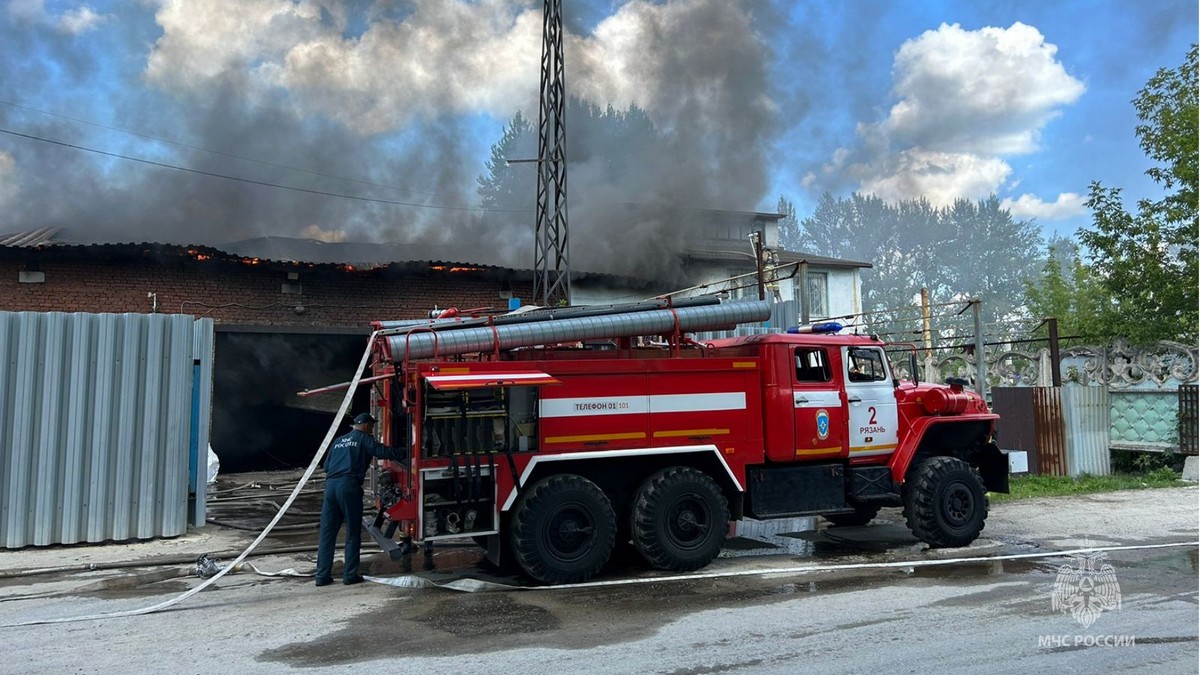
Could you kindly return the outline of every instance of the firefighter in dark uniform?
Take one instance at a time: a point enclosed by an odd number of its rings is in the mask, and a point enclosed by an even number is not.
[[[372,433],[376,419],[368,413],[361,413],[354,419],[351,432],[336,439],[332,445],[325,463],[326,479],[321,517],[317,565],[315,582],[317,586],[332,584],[332,566],[337,535],[344,521],[347,527],[345,541],[343,583],[347,585],[361,583],[363,579],[359,572],[359,564],[363,506],[363,491],[362,486],[366,471],[374,457],[403,462],[408,458],[409,449],[389,447],[378,442]]]

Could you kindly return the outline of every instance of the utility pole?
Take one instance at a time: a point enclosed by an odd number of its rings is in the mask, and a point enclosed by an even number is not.
[[[927,288],[922,288],[920,293],[921,303],[923,344],[925,349],[924,356],[927,359],[932,356],[932,343],[931,316],[929,298],[929,292]]]
[[[1045,319],[1048,329],[1048,336],[1052,373],[1052,386],[1057,387],[1062,387],[1061,370],[1061,361],[1057,318],[1052,317]]]
[[[808,260],[800,261],[799,270],[798,290],[800,313],[800,325],[809,325],[811,312],[808,282]]]
[[[982,328],[981,305],[981,300],[973,298],[970,302],[973,313],[973,318],[975,337],[976,366],[977,374],[976,391],[986,400],[986,372],[985,341]]]
[[[764,270],[764,251],[763,247],[762,234],[756,231],[750,234],[754,253],[759,300],[765,300],[766,296],[766,282]]]
[[[543,0],[543,34],[539,118],[538,179],[535,230],[535,259],[534,302],[543,306],[570,305],[571,299],[567,206],[564,56],[562,18],[562,0]]]

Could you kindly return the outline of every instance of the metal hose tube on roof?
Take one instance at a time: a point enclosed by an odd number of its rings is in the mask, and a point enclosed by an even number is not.
[[[543,321],[579,318],[665,309],[715,305],[721,302],[715,294],[672,300],[662,299],[631,303],[575,306],[556,308],[533,308],[487,318],[451,318],[445,319],[381,321],[371,324],[379,330],[407,329],[411,331],[417,326],[438,331],[487,326],[490,322],[496,325],[508,325]]]
[[[396,362],[408,359],[430,358],[436,354],[442,356],[491,351],[497,344],[501,350],[523,347],[598,339],[671,333],[675,328],[677,320],[680,331],[687,332],[724,329],[740,324],[767,320],[771,314],[771,304],[765,301],[737,301],[715,305],[632,312],[600,316],[548,320],[512,325],[501,325],[439,332],[436,336],[426,332],[387,337],[391,358]]]

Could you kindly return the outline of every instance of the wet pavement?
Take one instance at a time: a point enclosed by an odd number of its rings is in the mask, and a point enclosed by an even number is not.
[[[1196,541],[1197,497],[1195,489],[1145,491],[1139,494],[996,505],[982,538],[965,549],[929,550],[910,535],[897,509],[887,509],[868,527],[832,527],[817,518],[738,523],[721,556],[702,572],[720,576],[679,580],[626,556],[599,575],[600,586],[532,589],[527,581],[493,568],[473,545],[437,546],[429,563],[420,552],[405,562],[364,551],[364,573],[385,578],[411,574],[442,584],[469,578],[515,587],[497,592],[469,593],[379,585],[313,587],[311,581],[235,573],[173,611],[128,619],[0,630],[14,655],[15,672],[158,672],[165,663],[186,664],[185,672],[222,672],[235,661],[241,673],[327,670],[333,672],[557,673],[584,670],[590,675],[637,672],[688,675],[731,672],[764,673],[953,672],[962,674],[1000,672],[1196,672],[1199,552],[1193,547],[1113,552],[1107,556],[1121,585],[1122,603],[1087,628],[1051,605],[1060,571],[1073,560],[1055,553],[1087,541],[1108,546]],[[0,621],[128,609],[159,602],[197,584],[184,568],[167,566],[125,571],[0,580]],[[251,528],[265,524],[274,490],[258,486],[253,499],[226,502],[219,517]],[[315,528],[297,527],[269,540],[264,547],[315,543]],[[1136,636],[1136,645],[1105,649],[1073,642],[1075,636]],[[267,558],[266,566],[312,568],[312,553]],[[42,649],[47,640],[70,645],[85,661]],[[169,651],[136,636],[170,635]],[[1044,559],[991,560],[997,556],[1046,552]],[[924,567],[914,563],[960,558],[980,559]],[[845,569],[860,564],[895,565],[887,568]],[[303,508],[292,524],[305,525]]]
[[[261,652],[257,660],[302,667],[341,666],[402,654],[407,658],[497,653],[525,649],[585,650],[646,641],[678,618],[724,610],[751,610],[754,617],[768,617],[774,605],[805,603],[818,616],[826,599],[847,593],[859,599],[857,614],[826,616],[817,628],[789,633],[790,639],[889,625],[895,630],[920,607],[903,608],[898,612],[877,613],[868,600],[873,593],[891,594],[899,588],[931,612],[988,609],[989,619],[1054,618],[1048,593],[1066,557],[1041,560],[983,561],[913,569],[820,572],[786,580],[767,578],[726,578],[663,582],[626,586],[524,592],[457,594],[384,590],[387,599],[381,606],[352,618],[337,630],[316,638],[287,644]],[[1127,601],[1153,610],[1153,602],[1164,602],[1195,615],[1196,550],[1169,549],[1165,552],[1124,553],[1119,561],[1122,583],[1138,598]],[[1147,644],[1186,644],[1195,652],[1195,621],[1174,628],[1171,635],[1149,635]],[[779,627],[758,618],[764,635]],[[1079,629],[1069,619],[1062,628]],[[706,646],[721,647],[719,638]]]

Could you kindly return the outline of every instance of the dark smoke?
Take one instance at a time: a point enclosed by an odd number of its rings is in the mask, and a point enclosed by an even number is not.
[[[136,20],[116,19],[101,38],[86,40],[5,16],[0,23],[0,49],[8,71],[0,84],[0,98],[112,124],[199,147],[392,187],[380,187],[308,174],[154,142],[0,105],[0,125],[24,133],[253,180],[396,201],[476,206],[475,179],[482,172],[479,141],[462,119],[447,115],[431,120],[416,116],[398,140],[395,135],[366,135],[318,116],[298,117],[284,95],[248,95],[249,63],[232,68],[219,86],[197,94],[165,93],[142,82],[144,52],[129,59],[130,49],[143,50],[162,32],[149,14]],[[568,158],[572,251],[575,269],[664,278],[676,278],[682,241],[702,227],[689,209],[754,210],[767,196],[768,155],[780,122],[770,75],[772,27],[782,24],[770,3],[687,0],[686,11],[639,11],[637,30],[647,49],[626,77],[646,83],[655,142],[636,135],[615,139],[581,126],[568,128],[573,154]],[[446,258],[531,267],[534,193],[530,191],[522,214],[423,209],[317,196],[142,165],[1,135],[0,150],[15,158],[18,195],[0,213],[0,230],[24,230],[44,226],[62,227],[73,240],[219,244],[264,235],[307,237],[319,232],[350,241],[396,241],[446,245]],[[567,51],[567,91],[584,90],[594,74],[583,57]],[[120,99],[97,101],[94,90],[120,92]],[[587,29],[575,18],[567,24],[575,33]],[[616,100],[610,103],[622,110],[631,102]]]

